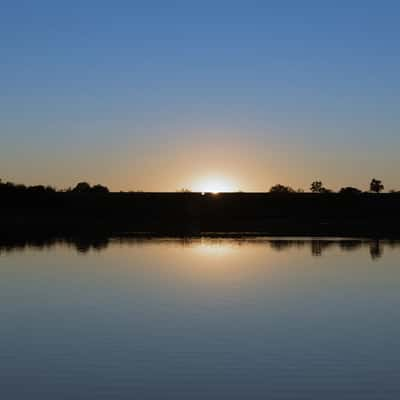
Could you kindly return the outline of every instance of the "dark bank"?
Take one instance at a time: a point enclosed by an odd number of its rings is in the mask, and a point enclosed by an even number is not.
[[[90,234],[94,233],[113,234],[132,232],[165,235],[192,235],[229,233],[234,234],[251,234],[313,236],[331,235],[336,236],[400,237],[400,195],[396,193],[362,193],[350,194],[328,193],[223,193],[216,194],[186,193],[118,193],[98,192],[82,193],[43,190],[6,193],[0,195],[1,216],[0,233],[2,238],[43,234],[47,235]]]

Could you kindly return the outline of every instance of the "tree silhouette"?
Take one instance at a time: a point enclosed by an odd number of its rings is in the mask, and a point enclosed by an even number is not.
[[[354,195],[362,193],[363,192],[359,189],[354,187],[344,187],[340,189],[339,193],[341,194],[350,195]]]
[[[104,194],[109,193],[109,189],[106,187],[99,184],[95,184],[91,189],[91,192],[96,193],[102,193]]]
[[[40,193],[44,194],[44,193],[48,194],[55,193],[56,191],[56,189],[50,186],[38,185],[27,187],[26,187],[23,185],[18,185],[17,188],[19,187],[23,188],[20,190],[25,190],[30,193]]]
[[[332,191],[324,187],[322,181],[313,181],[310,187],[311,192],[314,193],[331,193]]]
[[[273,186],[272,186],[269,191],[271,193],[293,193],[295,192],[294,189],[289,186],[281,185],[282,184],[277,184]]]
[[[90,192],[91,188],[90,184],[89,184],[86,182],[79,182],[72,191],[78,193],[85,193]]]
[[[370,183],[370,191],[377,193],[379,193],[384,190],[384,186],[382,183],[382,181],[377,179],[373,178]]]

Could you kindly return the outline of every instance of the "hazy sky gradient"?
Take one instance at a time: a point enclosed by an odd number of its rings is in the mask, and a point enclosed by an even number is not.
[[[115,190],[173,190],[194,185],[206,176],[226,176],[239,190],[263,191],[278,182],[308,189],[310,181],[318,178],[334,189],[347,184],[366,188],[371,177],[383,179],[387,189],[400,187],[399,81],[400,61],[400,6],[394,1],[235,1],[231,0],[197,1],[9,1],[1,1],[0,24],[0,178],[29,184],[46,183],[60,188],[74,185],[79,180],[103,183]]]

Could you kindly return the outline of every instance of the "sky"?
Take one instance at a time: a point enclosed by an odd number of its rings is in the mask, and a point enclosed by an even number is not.
[[[188,0],[104,1],[100,0],[42,1],[0,0],[0,179],[28,184],[49,184],[63,189],[82,181],[105,184],[113,190],[174,191],[183,188],[202,190],[206,182],[216,182],[228,190],[265,191],[278,182],[307,190],[312,180],[319,179],[332,189],[351,185],[366,189],[372,177],[382,179],[387,189],[400,189],[400,98],[400,25],[400,3],[393,1],[282,1]]]

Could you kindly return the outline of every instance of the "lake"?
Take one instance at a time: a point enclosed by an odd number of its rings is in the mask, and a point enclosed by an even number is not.
[[[400,399],[400,242],[350,239],[258,238],[233,238],[153,239],[132,237],[96,240],[81,239],[32,241],[0,244],[0,391],[2,399],[66,399],[308,399]]]

